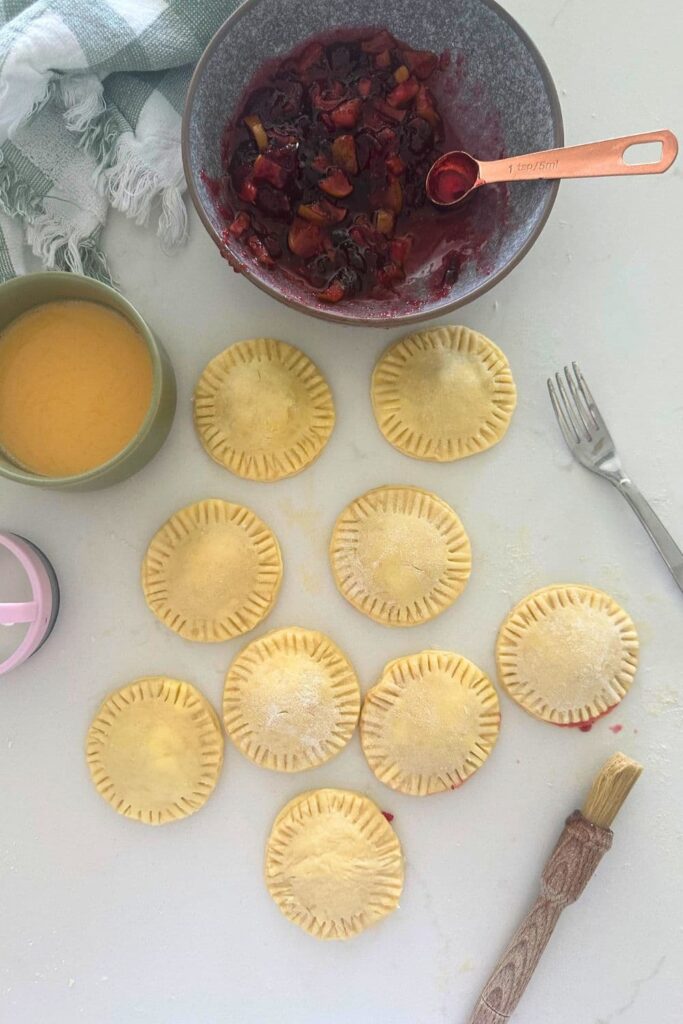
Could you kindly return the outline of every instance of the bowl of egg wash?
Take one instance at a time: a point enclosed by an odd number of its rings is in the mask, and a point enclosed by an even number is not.
[[[98,281],[67,272],[45,272],[15,278],[0,285],[0,476],[21,483],[54,489],[93,490],[119,482],[141,469],[158,451],[169,433],[176,406],[176,386],[172,366],[163,348],[134,307],[114,289]]]

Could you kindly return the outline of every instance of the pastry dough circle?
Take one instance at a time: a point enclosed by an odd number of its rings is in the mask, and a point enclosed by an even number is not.
[[[385,438],[401,452],[415,458],[440,462],[456,460],[482,451],[497,443],[507,431],[516,403],[516,389],[508,362],[503,352],[484,335],[462,326],[445,326],[411,334],[390,346],[381,357],[373,372],[371,392],[373,408],[378,425]]]
[[[409,795],[423,796],[458,788],[482,765],[495,745],[499,732],[500,712],[497,694],[488,677],[474,664],[459,654],[436,650],[427,650],[415,655],[399,658],[387,664],[377,684],[368,691],[361,714],[361,744],[371,769],[382,783]]]
[[[471,571],[471,549],[469,539],[458,516],[446,502],[432,493],[410,486],[383,486],[368,492],[351,503],[340,515],[335,525],[330,546],[330,557],[336,584],[342,595],[357,609],[380,623],[395,626],[414,626],[434,618],[455,601],[465,587]]]
[[[329,386],[313,362],[297,348],[272,338],[258,338],[238,342],[230,346],[209,362],[198,381],[194,395],[194,422],[203,447],[214,460],[240,477],[258,481],[275,481],[298,473],[318,457],[331,435],[335,420],[334,404]]]
[[[356,935],[397,908],[403,886],[404,868],[400,843],[393,829],[378,807],[367,797],[346,790],[320,789],[302,794],[287,804],[276,818],[266,848],[265,879],[269,892],[283,914],[310,934],[321,939],[346,939]]]
[[[226,676],[223,704],[225,730],[243,754],[259,765],[279,771],[296,772],[322,764],[340,752],[348,742],[356,726],[360,709],[360,689],[354,670],[340,649],[324,633],[295,627],[275,630],[252,642],[237,656]]]
[[[220,642],[248,632],[266,617],[274,605],[281,584],[283,568],[279,545],[274,535],[262,520],[249,508],[218,499],[206,499],[179,510],[157,532],[150,543],[142,565],[142,585],[147,605],[165,625],[186,639],[201,642]]]
[[[497,638],[496,653],[499,678],[508,693],[518,704],[535,717],[557,725],[578,725],[591,722],[616,706],[629,690],[637,668],[639,644],[635,626],[628,614],[606,593],[588,586],[568,584],[545,587],[536,591],[515,606],[502,624]]]
[[[215,787],[223,761],[223,739],[219,721],[210,704],[198,690],[189,683],[160,676],[142,677],[110,694],[100,708],[88,731],[86,746],[86,757],[92,779],[99,793],[120,814],[147,824],[159,825],[190,815],[203,806]]]

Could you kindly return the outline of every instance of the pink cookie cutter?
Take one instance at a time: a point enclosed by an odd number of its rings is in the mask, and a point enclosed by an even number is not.
[[[15,534],[0,531],[0,545],[16,558],[25,572],[31,588],[32,600],[24,602],[0,603],[0,627],[18,624],[29,624],[23,639],[9,657],[0,663],[0,676],[20,665],[39,649],[52,631],[59,608],[59,586],[53,567],[43,552],[30,542]]]

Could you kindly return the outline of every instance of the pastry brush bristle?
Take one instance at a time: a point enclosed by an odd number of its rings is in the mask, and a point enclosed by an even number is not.
[[[582,813],[585,818],[601,828],[609,828],[627,796],[643,770],[641,765],[621,753],[615,753],[605,763],[596,777],[586,800]]]

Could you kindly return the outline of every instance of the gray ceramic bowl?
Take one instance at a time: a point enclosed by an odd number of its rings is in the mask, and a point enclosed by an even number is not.
[[[112,308],[126,318],[139,333],[148,349],[152,361],[153,379],[152,399],[149,410],[138,433],[125,448],[107,462],[85,473],[64,477],[45,477],[17,466],[0,451],[0,476],[21,483],[52,489],[84,491],[104,488],[128,478],[146,465],[162,446],[171,428],[176,406],[176,385],[173,369],[165,351],[134,307],[116,290],[96,280],[73,273],[49,271],[14,278],[0,285],[0,331],[18,316],[40,304],[64,300],[83,300],[96,302]]]
[[[349,300],[332,307],[319,302],[304,285],[294,285],[275,270],[268,271],[246,257],[237,243],[226,243],[221,236],[224,225],[202,176],[220,176],[220,138],[251,77],[263,63],[293,50],[307,38],[340,27],[380,26],[417,49],[450,50],[453,59],[438,100],[457,129],[461,146],[484,160],[563,145],[562,115],[553,81],[537,49],[519,25],[492,0],[247,0],[217,32],[198,63],[187,97],[183,125],[183,157],[190,193],[202,221],[224,256],[264,291],[295,308],[336,322],[385,326],[421,321],[459,307],[492,287],[521,260],[537,238],[552,208],[559,184],[541,181],[481,189],[465,213],[474,223],[474,233],[488,240],[477,257],[466,261],[454,285],[437,299],[420,278],[399,298],[386,301]]]

